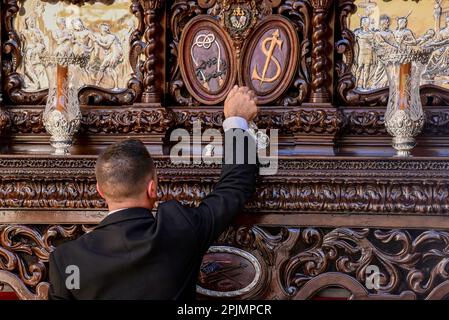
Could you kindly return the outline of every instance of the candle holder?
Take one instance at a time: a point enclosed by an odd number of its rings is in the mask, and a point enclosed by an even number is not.
[[[415,137],[421,133],[425,122],[425,118],[420,97],[420,87],[421,79],[427,63],[434,49],[433,47],[429,47],[403,44],[395,46],[387,43],[377,43],[374,47],[376,53],[385,68],[389,82],[389,98],[386,112],[385,113],[385,126],[388,133],[393,136],[392,143],[393,148],[397,151],[396,155],[400,157],[406,157],[411,156],[411,151],[416,145]]]
[[[55,79],[50,79],[50,83],[45,111],[43,114],[43,123],[47,131],[50,135],[50,143],[54,149],[54,155],[69,155],[73,141],[73,137],[80,127],[82,116],[80,109],[78,98],[79,82],[74,72],[70,72],[73,66],[80,63],[80,59],[70,54],[58,54],[53,57],[49,57],[48,65],[50,65],[54,71],[52,75],[56,75]]]

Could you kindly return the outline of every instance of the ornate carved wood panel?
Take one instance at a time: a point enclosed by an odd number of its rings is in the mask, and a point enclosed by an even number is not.
[[[442,299],[449,295],[448,276],[446,271],[448,256],[449,235],[446,231],[428,230],[371,229],[291,227],[231,227],[224,232],[203,260],[197,290],[199,298],[270,299],[309,299],[325,288],[336,287],[348,290],[348,299]],[[58,226],[0,225],[0,281],[10,284],[21,299],[45,299],[48,291],[46,279],[48,258],[56,243],[69,240],[91,230],[92,226],[78,225]],[[375,288],[369,287],[370,275],[369,269],[372,265],[379,269],[380,285]]]
[[[349,299],[445,299],[448,295],[447,267],[449,188],[449,118],[447,89],[436,85],[431,73],[421,89],[426,115],[426,124],[411,159],[390,158],[394,151],[384,125],[385,107],[388,97],[384,74],[376,67],[373,74],[380,80],[378,85],[367,90],[374,78],[363,79],[363,64],[373,64],[373,55],[360,55],[361,48],[372,35],[393,32],[394,17],[381,19],[383,7],[370,15],[368,2],[360,0],[117,0],[110,3],[123,17],[118,19],[79,19],[61,14],[72,5],[82,13],[107,4],[76,1],[44,3],[39,0],[7,0],[1,7],[1,33],[0,175],[0,281],[10,284],[22,299],[46,298],[48,254],[62,241],[69,241],[92,229],[106,214],[105,202],[96,193],[94,173],[95,156],[109,144],[130,137],[140,138],[155,157],[160,179],[159,194],[162,200],[177,199],[187,205],[196,205],[213,187],[221,169],[216,165],[170,163],[170,133],[177,128],[191,129],[200,121],[203,130],[210,128],[222,129],[222,105],[227,93],[234,84],[248,85],[257,92],[262,105],[255,121],[259,128],[278,129],[279,168],[276,175],[259,177],[257,193],[205,257],[198,281],[198,297],[202,299],[309,299],[326,288],[338,287],[347,290]],[[70,34],[75,43],[81,35],[97,43],[110,39],[115,46],[122,46],[122,57],[112,55],[113,51],[88,42],[85,48],[78,43],[73,47],[92,58],[88,83],[78,92],[84,118],[71,155],[66,158],[50,157],[49,137],[41,120],[48,89],[28,72],[43,70],[44,52],[50,55],[55,48],[54,41]],[[58,6],[60,14],[47,23],[33,16],[31,8],[48,18],[45,6]],[[434,30],[445,30],[447,12],[444,2]],[[374,266],[380,270],[379,287],[370,286],[370,271]],[[371,30],[364,30],[360,18],[370,16]],[[50,40],[44,48],[29,39],[39,37]],[[121,86],[113,85],[114,72],[127,74],[117,81]],[[427,35],[411,28],[417,37]],[[65,24],[67,30],[57,30]]]

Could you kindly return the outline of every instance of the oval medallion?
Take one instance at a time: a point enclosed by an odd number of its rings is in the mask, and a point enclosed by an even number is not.
[[[235,60],[230,39],[219,26],[218,22],[209,16],[201,15],[192,19],[185,27],[182,34],[179,47],[180,54],[179,59],[180,69],[182,77],[188,90],[196,100],[204,104],[209,105],[217,104],[224,100],[235,82],[236,74]]]
[[[242,52],[241,69],[242,71],[239,77],[239,82],[254,90],[258,98],[259,104],[266,104],[279,98],[290,85],[296,72],[298,61],[298,52],[299,42],[297,34],[291,23],[285,18],[278,15],[273,15],[264,20],[260,25],[258,25],[246,44]]]
[[[255,256],[247,252],[237,248],[226,246],[211,246],[203,258],[197,288],[197,292],[203,295],[211,297],[238,297],[250,292],[255,289],[262,277],[262,270],[261,265]]]

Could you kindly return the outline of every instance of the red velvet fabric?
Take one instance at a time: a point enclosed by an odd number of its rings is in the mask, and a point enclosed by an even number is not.
[[[13,292],[0,292],[0,300],[18,300],[18,299],[15,293]]]

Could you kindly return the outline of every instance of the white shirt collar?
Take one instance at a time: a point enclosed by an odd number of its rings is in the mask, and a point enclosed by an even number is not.
[[[108,216],[114,213],[124,210],[128,209],[130,208],[119,208],[121,209],[117,209],[109,212],[108,215]]]

